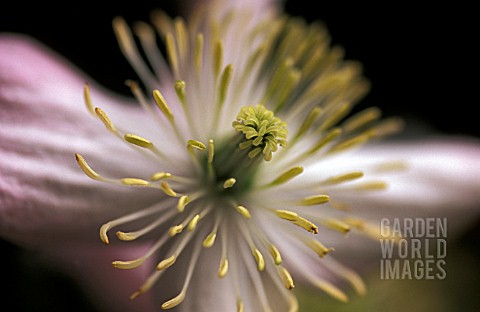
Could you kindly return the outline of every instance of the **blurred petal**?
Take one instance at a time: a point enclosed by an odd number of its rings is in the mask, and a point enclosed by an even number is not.
[[[0,151],[0,235],[18,243],[44,244],[58,240],[72,238],[91,239],[98,231],[92,230],[81,232],[86,227],[92,226],[97,227],[112,216],[147,204],[153,200],[153,194],[146,191],[141,195],[124,188],[111,186],[89,180],[78,167],[73,153],[79,153],[88,159],[105,159],[92,164],[102,169],[101,174],[121,178],[127,169],[139,175],[146,174],[146,163],[134,158],[130,149],[117,142],[105,129],[100,121],[96,122],[86,111],[83,101],[83,85],[87,78],[77,73],[71,65],[39,44],[25,38],[11,35],[1,35],[0,41]],[[110,105],[107,110],[116,119],[127,118],[131,122],[139,121],[142,111],[127,105]],[[119,99],[92,90],[92,97],[103,103],[119,103]],[[110,155],[123,155],[114,158]]]

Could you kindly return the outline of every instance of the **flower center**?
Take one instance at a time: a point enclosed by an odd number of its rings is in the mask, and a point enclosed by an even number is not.
[[[222,201],[238,201],[254,187],[255,175],[259,166],[264,162],[261,160],[270,161],[274,152],[278,151],[278,146],[285,146],[287,134],[286,123],[279,118],[274,116],[273,112],[267,109],[262,105],[255,106],[246,106],[241,109],[232,125],[238,133],[214,146],[212,139],[209,144],[209,153],[201,159],[203,169],[199,181],[201,187],[206,188],[209,197]]]

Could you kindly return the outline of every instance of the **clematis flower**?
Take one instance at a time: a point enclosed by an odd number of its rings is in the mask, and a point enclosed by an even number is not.
[[[126,81],[135,100],[125,99],[103,89],[66,61],[31,39],[4,33],[0,38],[0,236],[27,248],[33,248],[64,264],[105,311],[152,311],[175,308],[181,311],[298,311],[293,288],[298,283],[314,286],[341,301],[348,301],[346,283],[361,296],[367,289],[359,275],[334,257],[359,262],[373,248],[358,237],[379,238],[378,219],[385,216],[449,216],[449,230],[456,231],[472,221],[480,202],[477,161],[480,155],[478,142],[453,137],[414,141],[381,141],[402,128],[402,122],[396,118],[382,119],[378,108],[369,108],[352,115],[352,110],[368,89],[368,82],[362,75],[359,63],[344,60],[341,49],[329,47],[328,33],[320,26],[284,16],[270,3],[209,2],[197,8],[188,20],[170,18],[159,12],[154,15],[153,27],[141,22],[131,29],[121,17],[112,21],[121,49],[142,82]],[[166,46],[165,58],[156,44],[157,33]],[[143,60],[133,37],[137,37],[146,56]]]

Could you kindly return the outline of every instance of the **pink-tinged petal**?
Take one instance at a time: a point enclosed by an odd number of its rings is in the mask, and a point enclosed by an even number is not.
[[[154,193],[144,190],[115,187],[88,179],[79,168],[75,160],[75,153],[79,153],[91,162],[91,166],[106,176],[121,178],[129,172],[142,177],[150,173],[147,168],[148,162],[138,160],[138,156],[111,136],[100,121],[86,113],[83,97],[83,83],[89,79],[79,73],[64,60],[38,43],[23,37],[2,34],[0,40],[0,235],[18,243],[37,245],[75,237],[80,239],[97,241],[95,228],[104,222],[129,210],[147,205],[154,200]],[[129,118],[130,122],[140,122],[141,116],[148,127],[148,120],[137,107],[120,104],[120,99],[112,97],[92,86],[92,98],[110,104],[106,110],[111,113],[113,119]]]
[[[149,259],[141,267],[130,270],[120,270],[113,267],[111,263],[118,260],[127,260],[136,259],[142,256],[149,248],[146,244],[138,244],[129,247],[121,246],[105,246],[100,244],[96,246],[89,245],[83,246],[80,244],[70,248],[54,249],[43,252],[50,263],[56,264],[57,269],[64,271],[78,281],[80,285],[99,311],[112,312],[145,311],[159,311],[159,304],[156,300],[153,292],[149,292],[131,301],[130,297],[144,281],[150,273],[151,268],[155,265]]]
[[[422,139],[405,142],[393,142],[389,144],[373,146],[360,151],[355,157],[359,157],[359,161],[383,163],[390,161],[404,161],[406,166],[404,170],[397,172],[383,172],[377,169],[376,173],[372,172],[372,176],[377,175],[385,180],[389,186],[386,191],[360,198],[355,205],[360,211],[364,208],[369,210],[373,208],[375,216],[380,217],[446,216],[449,220],[449,228],[453,232],[476,220],[480,215],[480,144],[479,140],[457,137],[438,137],[440,138]]]

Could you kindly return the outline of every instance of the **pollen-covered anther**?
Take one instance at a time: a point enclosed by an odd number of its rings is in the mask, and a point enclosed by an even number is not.
[[[228,271],[228,259],[226,258],[222,258],[220,262],[220,263],[217,275],[218,275],[219,278],[221,278],[225,277]]]
[[[285,287],[290,290],[294,288],[295,287],[294,282],[290,274],[287,269],[282,266],[278,266],[277,269],[277,271],[283,282]]]
[[[182,232],[184,228],[184,226],[182,225],[175,225],[177,226],[173,226],[169,229],[169,233],[168,231],[170,237],[172,237]]]
[[[257,263],[257,270],[261,272],[265,269],[265,261],[263,256],[260,251],[256,248],[254,248],[252,252],[253,255]]]
[[[174,121],[174,116],[165,99],[162,94],[159,90],[154,90],[153,92],[153,96],[155,101],[157,105],[160,110],[169,121],[172,122]]]
[[[160,271],[163,270],[164,270],[172,266],[176,261],[176,257],[177,256],[173,255],[170,257],[165,259],[158,263],[156,269]]]
[[[237,212],[241,214],[241,215],[247,219],[250,219],[251,217],[250,211],[246,208],[244,206],[238,205],[236,206],[234,206]]]
[[[167,195],[171,197],[177,197],[179,196],[171,187],[167,182],[162,182],[160,185],[160,189]]]
[[[270,186],[275,186],[283,184],[291,180],[304,172],[304,168],[300,166],[298,166],[290,169],[285,172],[279,176],[274,180],[267,185]]]
[[[167,179],[172,177],[172,174],[164,172],[156,172],[158,173],[154,173],[150,178],[151,181],[154,182],[164,179]]]
[[[330,198],[328,195],[315,195],[313,196],[307,197],[303,199],[299,202],[300,205],[305,206],[310,206],[323,204],[329,202]]]
[[[100,232],[100,237],[103,243],[107,244],[108,246],[109,242],[109,239],[107,233],[110,228],[111,228],[112,224],[109,222],[104,224],[103,224],[100,229],[99,234]]]
[[[106,128],[108,130],[113,133],[115,133],[117,132],[116,128],[113,123],[108,116],[105,111],[104,111],[100,108],[96,107],[94,110],[94,111],[98,118],[102,121]]]
[[[189,231],[193,231],[196,227],[200,219],[200,215],[198,214],[196,215],[192,218],[188,224],[187,228]]]
[[[268,244],[268,249],[276,265],[280,265],[282,262],[282,258],[280,253],[276,246],[272,244]]]
[[[313,239],[306,241],[306,245],[310,248],[321,258],[322,258],[332,251],[334,251],[334,248],[328,248],[322,244],[322,243],[317,240]]]
[[[206,248],[209,248],[213,246],[215,242],[217,234],[214,232],[212,232],[206,237],[202,243],[202,246]]]
[[[129,186],[150,186],[150,182],[147,181],[142,179],[136,178],[124,178],[120,180],[122,184]]]
[[[236,179],[234,178],[230,178],[226,180],[223,185],[223,189],[224,187],[225,189],[233,187],[236,182]]]
[[[191,202],[191,198],[190,200],[189,196],[184,195],[180,197],[177,204],[177,209],[179,213],[183,212],[186,206],[187,205]]]
[[[126,269],[124,270],[134,269],[139,267],[145,262],[146,258],[141,258],[137,259],[128,261],[114,261],[112,262],[112,266],[119,269]]]
[[[239,144],[240,149],[248,149],[248,157],[253,158],[260,154],[263,154],[265,160],[270,161],[272,157],[272,154],[278,150],[278,146],[286,146],[287,132],[286,123],[279,118],[274,116],[273,112],[267,109],[262,105],[258,105],[254,106],[246,106],[241,109],[232,125],[237,131],[243,133],[245,140]]]
[[[90,178],[94,180],[102,180],[101,176],[92,169],[85,160],[80,154],[75,154],[76,160],[79,166],[86,175]]]

